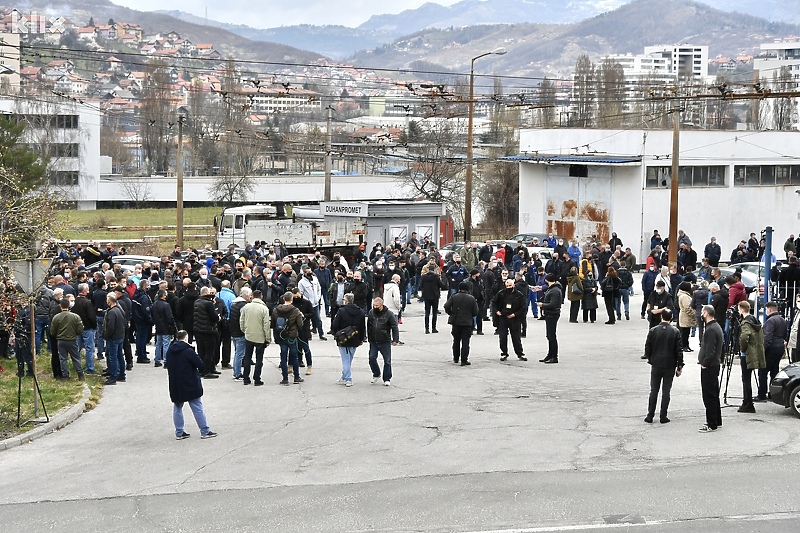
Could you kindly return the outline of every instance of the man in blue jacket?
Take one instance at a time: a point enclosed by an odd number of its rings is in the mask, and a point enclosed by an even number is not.
[[[183,404],[188,402],[201,433],[201,440],[218,436],[208,426],[201,399],[203,392],[200,373],[204,366],[203,362],[192,347],[186,341],[189,334],[184,330],[179,330],[176,335],[176,339],[167,351],[169,387],[170,398],[173,403],[173,417],[176,439],[181,440],[191,437],[184,430]]]

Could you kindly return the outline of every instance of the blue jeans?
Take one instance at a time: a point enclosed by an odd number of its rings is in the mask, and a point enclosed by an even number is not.
[[[624,289],[620,291],[620,296],[617,298],[615,298],[615,308],[618,318],[621,318],[621,304],[624,304],[624,311],[627,316],[629,313],[629,309],[630,295],[629,290],[624,290]]]
[[[105,340],[102,335],[103,326],[104,322],[104,315],[97,315],[97,327],[95,337],[95,342],[97,357],[101,358],[105,352]]]
[[[35,318],[35,342],[36,352],[38,355],[41,351],[41,345],[43,340],[44,334],[47,329],[49,325],[49,317],[42,317],[40,318]]]
[[[77,339],[78,349],[85,348],[85,368],[86,372],[93,373],[94,371],[94,357],[95,339],[96,329],[85,329]]]
[[[316,329],[318,334],[321,338],[325,333],[322,323],[321,318],[321,313],[320,306],[318,305],[313,307],[314,311],[314,315],[312,325],[314,325]]]
[[[147,360],[147,355],[146,348],[151,329],[151,325],[144,325],[139,324],[135,325],[136,343],[136,356],[137,362]]]
[[[381,370],[377,360],[378,352],[382,355],[384,364],[383,367],[383,382],[390,381],[392,377],[391,358],[391,342],[383,342],[379,343],[369,342],[369,364],[374,377],[381,377]]]
[[[341,380],[348,382],[352,382],[351,368],[354,355],[357,347],[352,347],[340,346],[339,350],[342,362],[342,373]]]
[[[246,341],[244,335],[239,337],[232,337],[232,341],[234,345],[233,374],[233,378],[241,377],[242,373],[242,363],[245,353]]]
[[[293,339],[292,342],[287,342],[283,341],[279,343],[281,350],[281,360],[280,364],[283,378],[283,380],[288,380],[288,365],[292,364],[293,374],[295,378],[299,378],[298,353],[297,339]]]
[[[108,377],[109,380],[114,381],[125,378],[126,365],[122,346],[124,338],[106,341],[107,353]]]
[[[166,359],[166,355],[170,345],[172,338],[170,334],[161,335],[160,334],[156,336],[155,353],[155,363],[167,363]]]
[[[175,427],[175,431],[176,437],[181,436],[184,432],[184,422],[183,411],[182,411],[184,403],[188,403],[191,409],[202,436],[208,434],[210,430],[207,423],[200,396],[198,398],[184,402],[177,402],[173,404],[173,420]]]
[[[537,292],[529,289],[529,296],[528,300],[533,316],[537,318],[539,314],[537,302]],[[527,315],[527,310],[526,313]]]
[[[328,287],[326,286],[327,287],[322,287],[322,296],[325,310],[326,316],[330,316],[330,308],[328,291]]]

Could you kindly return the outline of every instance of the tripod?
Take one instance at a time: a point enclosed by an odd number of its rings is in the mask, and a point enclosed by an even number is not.
[[[739,342],[739,338],[741,330],[741,316],[736,312],[734,306],[726,312],[728,328],[728,335],[723,349],[722,368],[719,378],[719,387],[722,391],[722,382],[725,382],[723,397],[724,406],[731,406],[728,403],[728,390],[731,371],[734,364],[740,359],[741,353]],[[753,373],[756,377],[756,386],[758,386],[758,380],[757,373]]]
[[[30,372],[34,381],[34,395],[39,397],[34,399],[35,404],[40,402],[47,422],[49,422],[49,418],[35,371],[35,364],[33,364],[30,341],[30,339],[18,337],[21,333],[15,334],[15,350],[17,366],[18,386],[17,427],[21,427],[21,387],[23,379],[25,375],[25,363],[26,355],[31,358]]]

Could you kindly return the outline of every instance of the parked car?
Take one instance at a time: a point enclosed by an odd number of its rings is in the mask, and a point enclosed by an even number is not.
[[[520,233],[508,239],[507,238],[507,242],[511,242],[516,243],[521,240],[526,246],[530,246],[530,244],[536,237],[541,245],[548,237],[548,233]],[[562,238],[559,236],[553,236],[557,239]]]
[[[527,251],[528,249],[529,254],[537,253],[541,261],[545,263],[553,257],[553,249],[548,247],[537,247],[527,246]]]
[[[96,270],[101,268],[104,262],[108,262],[111,264],[119,264],[121,268],[127,271],[134,271],[135,264],[141,264],[146,261],[153,262],[160,262],[160,258],[155,256],[133,255],[119,255],[112,257],[110,261],[98,261],[88,266],[87,269],[91,271]]]
[[[786,408],[790,408],[795,416],[800,417],[800,363],[792,363],[780,371],[773,380],[770,385],[770,395],[773,402]]]

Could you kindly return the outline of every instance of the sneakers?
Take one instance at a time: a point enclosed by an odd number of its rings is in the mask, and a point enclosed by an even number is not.
[[[528,360],[526,356],[522,355],[518,355],[518,359],[521,361],[526,361]]]
[[[289,383],[288,379],[284,379],[278,384],[288,386],[289,384]]]
[[[264,382],[260,380],[254,380],[254,386],[263,386],[264,384]]]
[[[116,380],[107,379],[107,380],[103,382],[104,387],[105,386],[114,385],[118,384]]]
[[[156,361],[154,364],[154,367],[161,367],[163,366],[161,362]]]
[[[470,366],[471,364],[471,362],[467,361],[463,361],[465,362],[461,362],[461,366]]]
[[[629,312],[626,312],[625,315],[626,320],[630,320],[630,316]]]
[[[298,376],[294,377],[294,382],[292,383],[297,384],[304,382],[304,379]]]
[[[373,376],[371,380],[372,385],[373,384],[377,383],[381,381],[381,376]]]
[[[432,329],[432,333],[437,334],[438,332],[438,331],[435,327],[433,328]]]
[[[339,378],[335,383],[335,384],[340,385],[346,385],[347,381],[344,381],[346,380]]]
[[[701,426],[698,431],[702,433],[708,433],[713,432],[717,430],[717,428],[712,428],[706,424],[702,426]]]
[[[353,385],[352,381],[348,381],[344,382],[344,384],[346,387],[352,387]]]
[[[305,375],[311,375],[312,373],[312,367],[310,366],[309,365],[306,369]]]
[[[388,380],[383,382],[383,385],[387,387],[391,385],[390,380],[389,382]]]
[[[503,353],[502,355],[501,353],[500,360],[502,361],[506,361],[508,359],[509,355],[507,353]]]
[[[547,359],[543,362],[546,364],[558,364],[558,358],[549,358],[551,359]]]
[[[201,435],[201,439],[208,439],[213,438],[217,436],[217,433],[212,431],[210,431],[204,435]]]
[[[179,435],[176,435],[176,440],[182,440],[186,439],[190,437],[190,434],[186,433],[187,432],[183,432]]]
[[[652,417],[648,415],[648,416],[644,418],[644,422],[650,424],[654,423],[653,422],[653,417]]]
[[[659,419],[661,424],[666,424],[670,422],[670,419],[666,417],[663,417]]]

